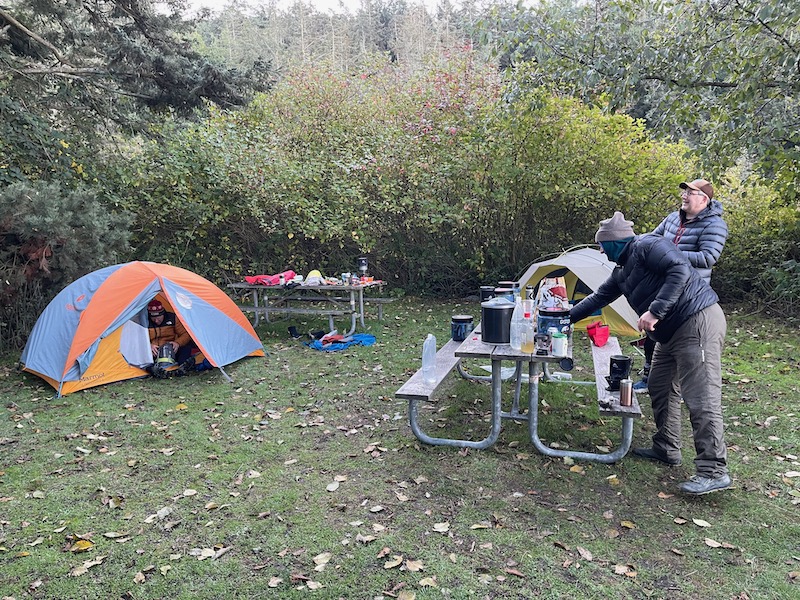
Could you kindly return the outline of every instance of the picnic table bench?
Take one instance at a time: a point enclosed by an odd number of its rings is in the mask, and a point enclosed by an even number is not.
[[[634,393],[630,407],[619,406],[619,392],[608,391],[605,377],[609,374],[610,356],[622,353],[617,338],[613,337],[601,349],[591,344],[598,401],[598,410],[601,417],[620,417],[622,421],[622,440],[618,448],[608,453],[589,452],[552,448],[543,444],[538,435],[538,394],[540,377],[546,381],[554,381],[546,377],[546,366],[551,363],[571,364],[571,343],[569,362],[558,357],[523,354],[514,351],[507,345],[484,344],[481,339],[478,328],[464,342],[448,341],[436,354],[434,381],[426,382],[420,369],[395,392],[396,397],[407,400],[409,404],[409,423],[413,433],[421,441],[427,444],[484,449],[489,447],[498,440],[502,418],[528,421],[530,439],[538,451],[548,456],[577,458],[605,463],[616,462],[627,454],[632,441],[633,419],[641,416],[640,407]],[[420,429],[418,410],[420,401],[431,401],[442,384],[456,367],[462,376],[461,359],[466,357],[475,358],[482,357],[492,359],[492,399],[491,430],[489,436],[482,440],[451,439],[430,436]],[[510,412],[504,411],[501,404],[502,360],[517,361],[515,398]],[[528,387],[529,408],[527,414],[519,410],[519,400],[521,389],[521,364],[529,364]],[[562,383],[592,383],[566,381]]]

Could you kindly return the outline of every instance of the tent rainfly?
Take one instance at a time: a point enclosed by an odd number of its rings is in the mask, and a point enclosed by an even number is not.
[[[55,388],[60,396],[90,387],[147,375],[146,366],[152,362],[147,326],[147,303],[156,297],[180,320],[206,359],[224,373],[223,367],[247,356],[264,356],[263,346],[249,321],[231,299],[213,283],[194,273],[177,267],[156,263],[136,261],[103,268],[82,277],[64,288],[45,309],[35,324],[21,357],[22,369],[41,377]]]
[[[569,299],[578,300],[599,287],[611,274],[616,265],[595,249],[586,247],[565,252],[555,258],[533,263],[518,280],[522,288],[529,285],[537,288],[543,278],[550,276],[564,276]],[[601,310],[601,315],[593,315],[575,324],[575,330],[584,330],[588,324],[599,319],[608,324],[611,332],[617,335],[632,336],[640,335],[637,329],[638,316],[630,306],[625,298],[622,296]]]

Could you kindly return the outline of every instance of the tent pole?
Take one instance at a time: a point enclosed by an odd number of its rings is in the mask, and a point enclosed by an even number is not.
[[[223,375],[229,383],[232,383],[232,378],[226,373],[222,367],[218,367],[219,370]]]

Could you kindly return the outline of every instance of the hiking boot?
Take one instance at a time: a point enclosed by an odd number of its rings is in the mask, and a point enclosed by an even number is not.
[[[731,480],[729,474],[725,474],[719,477],[706,477],[699,475],[692,476],[690,480],[681,484],[680,489],[683,493],[696,496],[707,494],[712,492],[725,490],[731,487]]]
[[[642,379],[634,384],[632,388],[636,393],[648,393],[648,388],[647,377],[643,377]]]
[[[679,466],[682,462],[680,458],[676,459],[669,459],[667,456],[653,448],[633,448],[633,455],[665,464],[669,466]]]
[[[299,339],[302,337],[299,333],[296,328],[296,326],[291,326],[287,328],[290,335],[293,339]]]

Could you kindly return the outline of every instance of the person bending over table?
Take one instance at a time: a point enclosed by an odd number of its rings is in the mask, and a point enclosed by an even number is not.
[[[727,466],[727,452],[724,440],[721,400],[721,357],[727,325],[717,295],[670,240],[651,234],[635,236],[632,223],[618,210],[611,218],[601,221],[595,238],[608,258],[616,264],[611,276],[593,293],[576,304],[570,311],[570,319],[574,323],[590,315],[623,295],[639,316],[638,328],[656,341],[650,376],[650,394],[657,431],[653,436],[651,448],[634,448],[633,455],[671,465],[681,464],[681,419],[680,398],[673,392],[673,381],[679,382],[684,401],[689,411],[696,453],[695,464],[696,474],[679,486],[683,493],[698,495],[730,488],[731,482]]]

